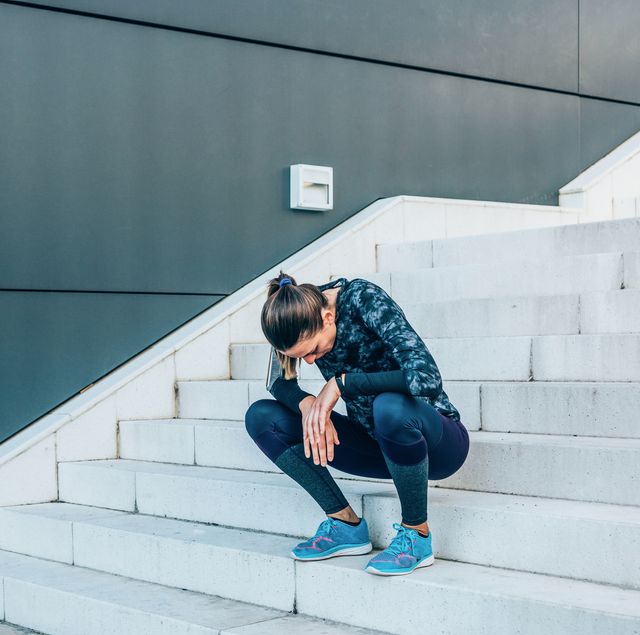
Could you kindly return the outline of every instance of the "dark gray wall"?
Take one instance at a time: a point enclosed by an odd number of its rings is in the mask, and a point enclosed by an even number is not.
[[[629,1],[613,3],[617,9],[603,16],[599,3],[589,0],[468,0],[457,2],[371,0],[208,0],[168,1],[68,0],[40,8],[0,2],[0,364],[3,410],[0,441],[377,198],[405,194],[555,204],[559,187],[640,128],[640,78],[628,70],[639,67],[639,44],[624,40],[640,22],[640,7]],[[331,165],[334,169],[335,209],[329,212],[295,212],[288,209],[288,166],[295,163]]]

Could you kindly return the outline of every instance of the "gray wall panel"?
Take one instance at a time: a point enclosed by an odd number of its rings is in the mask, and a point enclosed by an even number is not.
[[[19,292],[0,291],[0,378],[2,411],[0,415],[0,443],[25,425],[37,418],[173,330],[178,325],[220,300],[219,296],[179,296],[126,294]]]
[[[116,16],[325,51],[565,90],[577,91],[577,0],[373,0],[181,0],[130,0],[125,3],[118,0],[52,0],[43,4]]]
[[[636,0],[580,0],[580,93],[628,101],[640,104],[640,3]]]
[[[581,98],[580,126],[581,156],[580,163],[585,169],[634,134],[640,130],[640,107],[585,98]]]

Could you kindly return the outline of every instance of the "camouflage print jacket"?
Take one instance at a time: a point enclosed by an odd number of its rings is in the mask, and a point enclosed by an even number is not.
[[[457,409],[452,405],[442,387],[442,379],[436,363],[422,339],[408,322],[403,311],[384,289],[372,282],[361,278],[350,280],[340,278],[319,286],[320,291],[340,285],[336,300],[336,338],[332,350],[314,361],[326,381],[330,380],[338,371],[346,373],[342,397],[345,402],[347,415],[351,420],[365,428],[369,435],[373,436],[372,404],[376,394],[387,390],[400,391],[424,400],[447,417],[460,421],[460,415]],[[298,405],[303,398],[311,394],[301,389],[296,378],[285,380],[273,346],[271,352],[266,388],[273,396],[296,413],[301,414]]]

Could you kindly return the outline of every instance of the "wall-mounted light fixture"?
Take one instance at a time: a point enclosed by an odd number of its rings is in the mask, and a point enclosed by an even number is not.
[[[291,209],[314,210],[324,210],[333,209],[333,168],[328,166],[319,166],[303,164],[290,165],[290,205]]]

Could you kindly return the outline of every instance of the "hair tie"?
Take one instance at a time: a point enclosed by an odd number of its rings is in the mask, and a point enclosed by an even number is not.
[[[279,283],[279,287],[281,287],[285,285],[286,284],[292,284],[292,280],[289,278],[283,278]]]

